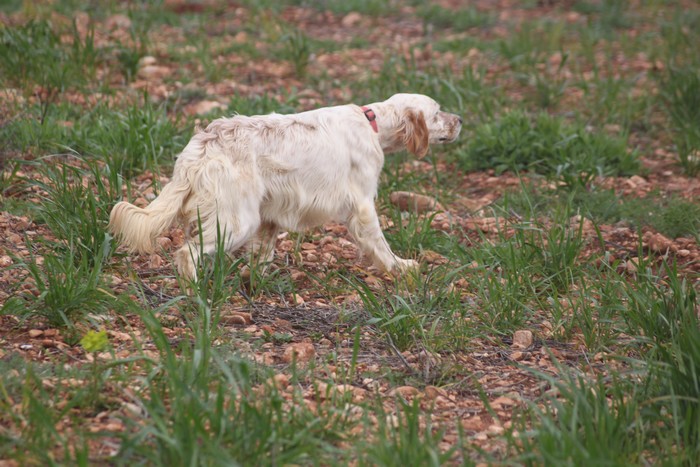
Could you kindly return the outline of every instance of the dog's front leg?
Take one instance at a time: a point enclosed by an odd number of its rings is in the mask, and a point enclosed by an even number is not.
[[[387,272],[394,274],[401,274],[413,269],[417,269],[419,265],[416,261],[408,259],[403,259],[394,254],[390,248],[382,232],[373,201],[369,200],[357,204],[353,210],[348,222],[348,228],[350,232],[356,240],[364,253],[372,258],[375,265]]]
[[[257,270],[260,276],[264,275],[271,262],[273,261],[275,252],[275,245],[279,229],[277,225],[267,222],[263,222],[259,228],[254,239],[250,241],[247,247],[248,249],[250,260],[249,266],[244,266],[241,271],[241,277],[243,281],[249,283],[251,278],[251,268]]]

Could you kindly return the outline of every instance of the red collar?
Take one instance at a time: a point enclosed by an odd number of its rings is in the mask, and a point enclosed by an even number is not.
[[[375,133],[378,133],[378,126],[376,120],[376,115],[373,110],[368,107],[364,106],[361,106],[362,110],[365,116],[366,117]]]

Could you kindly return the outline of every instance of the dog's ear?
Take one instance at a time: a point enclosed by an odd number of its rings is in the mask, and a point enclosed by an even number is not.
[[[423,158],[427,154],[429,147],[429,132],[422,112],[409,109],[404,112],[402,122],[400,129],[401,136],[405,145],[408,150],[419,158]]]

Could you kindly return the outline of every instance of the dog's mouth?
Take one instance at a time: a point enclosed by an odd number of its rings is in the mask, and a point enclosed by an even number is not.
[[[456,136],[450,137],[444,136],[446,137],[439,137],[438,140],[439,143],[448,143],[452,142],[456,140]]]

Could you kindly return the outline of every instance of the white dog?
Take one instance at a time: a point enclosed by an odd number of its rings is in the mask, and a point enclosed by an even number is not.
[[[365,254],[371,257],[376,265],[387,272],[398,273],[417,266],[416,261],[398,258],[390,249],[381,230],[374,202],[385,153],[407,149],[418,157],[423,157],[432,143],[453,142],[460,133],[462,120],[459,116],[441,111],[439,105],[430,97],[414,94],[396,94],[387,100],[366,106],[348,105],[324,108],[291,115],[238,116],[216,119],[206,129],[195,134],[176,161],[172,180],[149,206],[142,209],[126,202],[116,204],[110,215],[110,230],[133,251],[144,253],[153,252],[155,238],[177,220],[185,224],[188,241],[176,254],[175,259],[180,274],[193,279],[201,253],[211,254],[217,249],[217,233],[221,232],[223,245],[228,253],[248,244],[266,261],[272,261],[276,236],[280,230],[303,230],[331,220],[346,222],[349,230]]]

